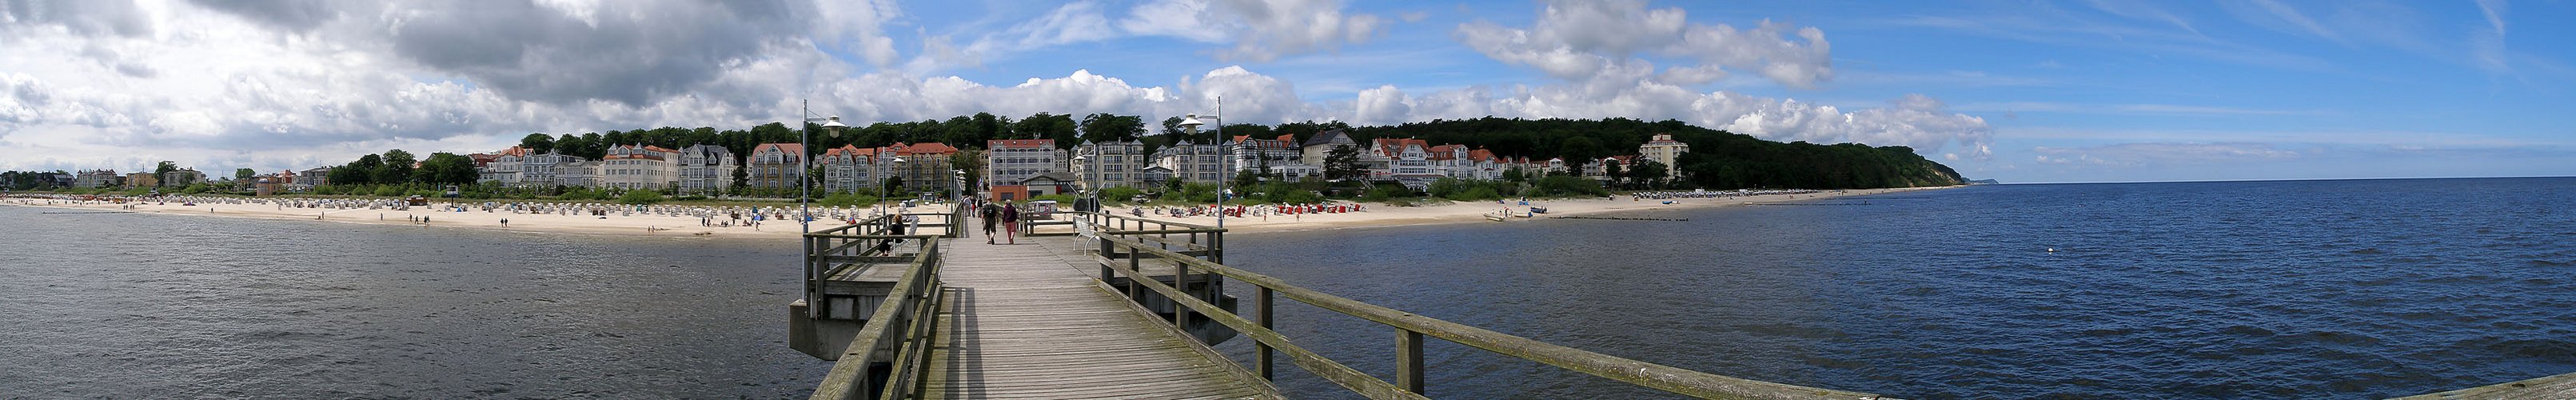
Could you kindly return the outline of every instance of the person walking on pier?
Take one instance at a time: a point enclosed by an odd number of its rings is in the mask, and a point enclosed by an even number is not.
[[[989,202],[985,202],[979,206],[979,213],[982,223],[983,232],[987,235],[987,244],[995,244],[994,238],[1000,216],[999,207]]]
[[[1019,231],[1019,221],[1020,213],[1016,206],[1015,201],[1006,201],[1003,205],[1001,212],[1004,226],[1004,233],[1010,244],[1016,244],[1016,237]]]

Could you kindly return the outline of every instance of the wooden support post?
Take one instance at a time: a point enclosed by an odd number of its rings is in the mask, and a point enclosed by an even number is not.
[[[1143,297],[1143,289],[1137,281],[1139,279],[1150,279],[1149,275],[1144,274],[1141,268],[1140,258],[1137,256],[1137,248],[1130,247],[1127,256],[1130,264],[1128,270],[1136,273],[1128,275],[1129,281],[1126,286],[1129,299],[1132,302],[1140,302]]]
[[[1416,332],[1399,328],[1396,341],[1397,365],[1396,378],[1394,384],[1410,392],[1417,394],[1424,394],[1424,385],[1422,351],[1422,335]]]
[[[1174,315],[1174,326],[1181,329],[1186,335],[1196,340],[1198,335],[1189,331],[1188,323],[1190,319],[1190,309],[1186,307],[1175,299],[1169,299]],[[1189,295],[1189,268],[1187,263],[1179,263],[1175,261],[1175,288],[1180,289],[1176,292],[1185,296]]]
[[[1273,289],[1263,286],[1257,286],[1257,301],[1258,325],[1265,330],[1270,330],[1274,327]],[[1258,350],[1256,368],[1260,377],[1266,381],[1274,380],[1272,369],[1274,349],[1270,345],[1255,340]]]

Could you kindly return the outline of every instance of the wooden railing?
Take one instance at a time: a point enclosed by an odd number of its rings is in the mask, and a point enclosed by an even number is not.
[[[1197,225],[1094,213],[1085,215],[1085,236],[1099,241],[1104,278],[1112,272],[1128,275],[1128,291],[1151,290],[1175,301],[1175,325],[1186,326],[1193,313],[1231,328],[1256,341],[1255,372],[1264,379],[1273,379],[1274,352],[1285,354],[1298,367],[1369,398],[1423,398],[1426,377],[1422,348],[1426,335],[1503,355],[1678,394],[1706,398],[1808,399],[1812,398],[1875,399],[1880,395],[1808,387],[1723,376],[1617,357],[1510,335],[1361,302],[1295,286],[1267,276],[1222,265],[1222,229]],[[1273,304],[1279,296],[1395,328],[1395,380],[1385,381],[1308,350],[1274,330]],[[1252,319],[1227,311],[1215,304],[1221,285],[1199,284],[1200,291],[1184,291],[1190,284],[1228,278],[1256,286],[1255,312]],[[1140,275],[1143,259],[1174,263],[1174,286]],[[1188,236],[1189,240],[1173,240],[1175,234]]]
[[[915,251],[884,301],[874,309],[812,396],[812,399],[879,399],[913,397],[914,385],[927,371],[930,348],[935,342],[937,312],[944,300],[940,271],[943,263],[938,238],[960,232],[953,228],[945,235],[922,235],[911,229],[895,232],[888,220],[903,215],[888,215],[865,220],[860,223],[803,235],[808,244],[806,296],[810,319],[829,314],[828,302],[817,299],[824,280],[853,268],[868,268],[869,263],[905,259],[894,254],[899,242],[912,244]],[[882,382],[872,368],[880,363],[887,364]],[[950,211],[950,225],[962,220],[958,210]]]

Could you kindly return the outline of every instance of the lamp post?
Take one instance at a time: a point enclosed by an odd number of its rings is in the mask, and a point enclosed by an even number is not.
[[[1073,167],[1083,167],[1076,170],[1075,174],[1080,193],[1083,199],[1089,200],[1089,204],[1098,205],[1097,199],[1092,197],[1094,195],[1092,185],[1086,175],[1090,173],[1096,173],[1096,168],[1089,167],[1084,165],[1089,159],[1088,155],[1077,154],[1070,159]],[[1089,210],[1084,210],[1083,203],[1077,203],[1076,211],[1099,211],[1096,206]]]
[[[812,178],[812,162],[810,152],[805,148],[810,147],[810,126],[817,122],[823,122],[822,126],[827,129],[829,135],[836,137],[847,125],[840,122],[838,116],[831,116],[827,118],[818,118],[810,111],[810,100],[802,100],[801,104],[804,124],[800,124],[800,147],[796,155],[799,161],[800,191],[800,213],[799,217],[800,229],[805,233],[810,233],[810,189]],[[808,255],[812,252],[809,241]]]
[[[1217,127],[1211,131],[1217,134],[1220,153],[1219,169],[1222,173],[1217,182],[1219,186],[1219,198],[1217,212],[1217,227],[1223,230],[1226,211],[1225,204],[1230,196],[1227,182],[1235,171],[1224,167],[1226,160],[1233,157],[1222,156],[1224,137],[1222,133],[1222,116],[1217,114],[1203,116],[1215,120]],[[1190,134],[1196,134],[1199,126],[1205,124],[1198,119],[1203,115],[1189,114],[1179,124]],[[1222,96],[1218,95],[1216,99],[1216,109],[1221,115],[1222,109]]]
[[[884,171],[878,171],[875,175],[876,180],[875,187],[878,199],[874,205],[876,209],[875,212],[878,215],[885,215],[882,205],[884,200],[888,198],[885,194],[887,193]],[[898,169],[900,164],[907,162],[906,160],[900,157],[887,156],[890,163],[897,164]],[[872,171],[877,169],[883,163],[871,163],[871,167]],[[885,156],[881,151],[878,156]]]

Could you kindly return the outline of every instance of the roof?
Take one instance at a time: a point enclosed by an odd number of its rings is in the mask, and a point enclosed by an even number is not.
[[[918,143],[907,145],[900,143],[891,146],[898,155],[921,155],[944,154],[952,154],[959,151],[955,148],[941,143]]]
[[[853,145],[845,145],[840,147],[827,150],[821,157],[830,158],[843,156],[858,157],[874,157],[880,150],[876,148],[858,148]]]
[[[1379,152],[1383,155],[1391,157],[1398,156],[1406,147],[1423,147],[1427,149],[1429,146],[1425,140],[1417,139],[1375,139],[1372,150]]]
[[[1653,139],[1646,143],[1645,146],[1670,145],[1676,145],[1687,146],[1687,144],[1671,139],[1670,134],[1659,134],[1653,135]]]
[[[1475,149],[1468,152],[1468,160],[1473,161],[1490,161],[1495,159],[1495,155],[1489,150],[1479,148],[1481,149]]]
[[[708,144],[697,144],[685,147],[683,151],[691,151],[698,152],[702,155],[709,156],[719,155],[730,156],[732,151],[720,145]]]
[[[1053,139],[998,139],[996,140],[988,140],[986,148],[990,149],[1011,148],[1038,148],[1053,147],[1055,143]]]
[[[1329,144],[1337,142],[1355,142],[1348,138],[1347,134],[1342,129],[1335,129],[1318,133],[1299,145],[1302,147]]]
[[[804,145],[797,143],[763,143],[754,148],[754,152],[756,153],[776,150],[774,151],[802,154],[804,149]]]

